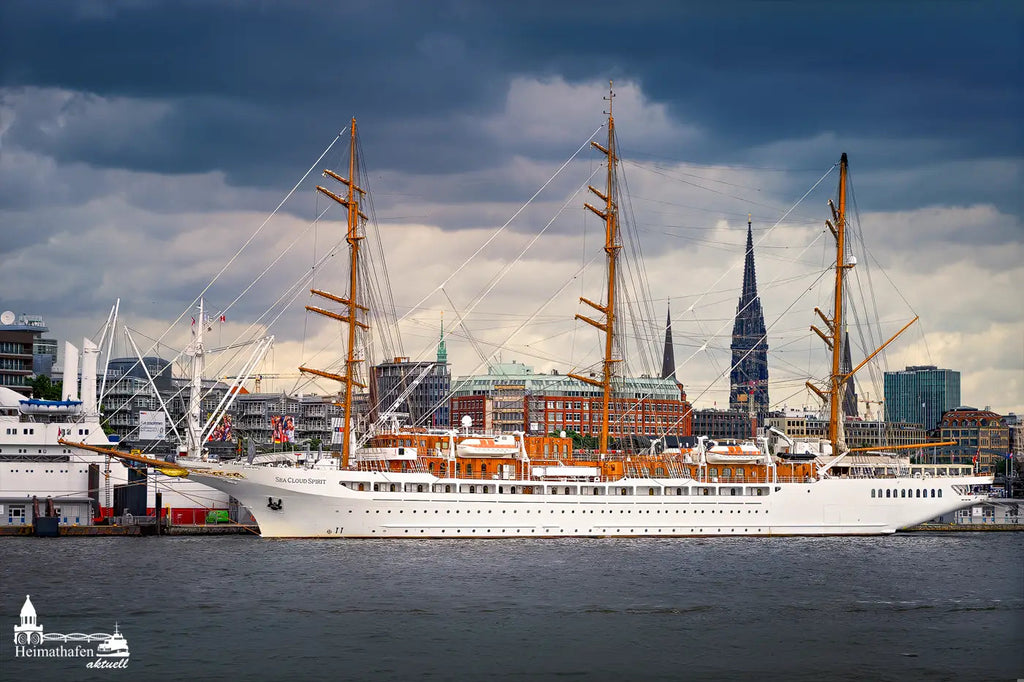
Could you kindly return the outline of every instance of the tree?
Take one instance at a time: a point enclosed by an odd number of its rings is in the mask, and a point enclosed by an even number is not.
[[[49,376],[43,375],[39,375],[30,382],[32,389],[32,398],[44,400],[60,400],[62,391],[62,382],[52,382]]]

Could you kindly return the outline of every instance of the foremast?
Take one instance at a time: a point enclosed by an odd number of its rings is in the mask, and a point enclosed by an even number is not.
[[[326,168],[323,173],[344,185],[347,189],[345,196],[340,196],[320,185],[315,188],[347,209],[347,233],[346,240],[349,246],[349,285],[347,298],[316,289],[310,289],[311,293],[343,305],[344,313],[337,313],[314,306],[306,306],[307,310],[347,324],[347,346],[345,373],[341,375],[303,366],[298,367],[300,371],[341,382],[344,414],[342,437],[342,458],[339,464],[345,466],[351,457],[351,443],[353,391],[354,387],[366,388],[366,384],[360,382],[355,377],[358,364],[364,361],[357,355],[356,345],[357,329],[369,330],[369,326],[363,321],[369,309],[358,302],[363,295],[358,286],[358,274],[361,242],[366,236],[359,231],[368,219],[359,207],[365,192],[357,183],[357,153],[356,120],[353,116],[350,127],[350,150],[348,179]]]
[[[829,405],[829,439],[832,449],[832,454],[841,457],[851,451],[845,441],[843,425],[842,405],[846,382],[861,368],[913,324],[918,318],[914,318],[849,372],[843,372],[843,340],[844,282],[846,271],[856,266],[856,258],[846,258],[846,217],[848,170],[847,153],[841,154],[837,209],[831,198],[828,203],[832,213],[832,220],[826,220],[826,224],[836,240],[836,251],[833,314],[830,319],[817,306],[814,311],[824,323],[827,334],[812,324],[811,329],[820,337],[831,352],[831,373],[824,391],[809,381],[806,385]],[[839,461],[838,457],[821,469],[819,475]]]
[[[580,300],[604,315],[605,321],[601,322],[577,313],[574,317],[591,325],[604,333],[605,343],[602,377],[600,381],[573,373],[568,376],[602,389],[602,409],[599,451],[603,456],[608,450],[609,428],[609,414],[615,363],[621,361],[614,357],[614,328],[616,320],[616,295],[617,259],[620,248],[618,233],[619,224],[616,186],[617,182],[616,174],[618,162],[612,101],[615,95],[609,82],[609,95],[605,98],[608,102],[607,147],[591,140],[591,145],[607,156],[606,185],[605,193],[589,185],[589,190],[604,202],[604,209],[599,209],[589,203],[584,203],[586,208],[605,221],[606,234],[605,249],[607,261],[607,301],[603,306],[581,296]]]

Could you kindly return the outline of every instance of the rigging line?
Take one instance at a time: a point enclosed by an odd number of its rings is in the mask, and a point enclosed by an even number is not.
[[[691,403],[691,408],[685,413],[663,432],[663,437],[667,434],[669,429],[676,427],[682,420],[688,414],[692,413],[692,402],[698,400],[711,390],[711,386],[720,379],[728,372],[735,368],[753,352],[757,344],[766,339],[770,330],[810,291],[814,288],[816,284],[828,274],[830,270],[823,270],[818,279],[810,284],[794,301],[767,326],[765,332],[746,353],[727,369],[722,371],[713,379],[709,385],[705,388],[695,397]]]
[[[657,162],[653,162],[648,166],[660,170],[666,173],[672,172],[676,174],[700,179],[704,181],[726,185],[742,189],[749,189],[761,192],[763,188],[749,185],[743,185],[713,178],[709,178],[695,173],[689,173],[675,168],[671,166],[662,165]],[[640,167],[644,167],[644,164],[631,160],[627,163]]]
[[[673,177],[669,174],[647,168],[648,172],[689,185],[710,192],[738,200],[743,201],[745,204],[759,206],[772,210],[773,212],[779,210],[778,206],[752,200],[748,197],[734,195],[723,191],[704,186],[700,184],[680,178]]]
[[[554,300],[564,292],[581,273],[599,258],[603,256],[603,253],[597,253],[588,261],[581,266],[564,284],[539,306],[535,313],[527,318],[505,339],[506,343],[513,338],[549,305]],[[469,382],[474,373],[487,363],[482,363],[475,366],[465,378],[454,387],[450,387],[448,393],[430,408],[430,412],[443,405]],[[488,357],[488,362],[499,352],[502,346],[498,345],[496,350]]]
[[[174,328],[213,285],[227,269],[240,255],[264,228],[293,194],[342,136],[347,128],[340,132],[299,180],[258,228],[237,251],[200,293],[170,325],[161,337],[157,340],[156,345]],[[149,353],[153,351],[154,345],[145,352]]]
[[[831,174],[836,167],[835,164],[827,170],[788,210],[760,237],[754,246],[759,246],[788,216],[812,192]],[[712,285],[712,289],[716,286],[731,272],[738,267],[738,263],[734,263],[731,267],[724,272],[720,276]],[[703,294],[683,312],[691,312],[696,304],[707,294]],[[806,248],[796,257],[799,258],[807,250]]]
[[[706,337],[703,341],[702,345],[680,364],[677,367],[673,373],[667,378],[672,378],[677,376],[680,369],[684,367],[695,357],[702,351],[706,351],[711,341]],[[795,301],[786,308],[766,330],[764,338],[767,338],[767,331],[781,320],[783,316],[787,314],[792,308],[795,305],[796,301]],[[818,234],[801,252],[797,257],[801,257],[803,253],[810,249],[824,234],[824,230],[821,230]],[[808,289],[813,287],[817,284],[822,281],[825,274],[829,272],[829,269],[822,268],[822,271],[815,280],[815,281],[810,284]],[[717,337],[728,326],[729,322],[727,321],[715,332],[714,337]],[[743,308],[737,311],[737,314],[740,314],[741,312],[745,311],[748,306],[752,305],[755,299],[751,299]],[[710,385],[698,395],[698,398],[702,396],[710,390],[711,386]],[[772,280],[769,286],[773,285],[776,281],[782,277],[782,272],[777,277]],[[795,300],[801,300],[805,294],[806,296],[806,290]],[[823,180],[831,171],[831,170],[822,177],[815,186]],[[722,371],[716,379],[724,375],[725,371]],[[688,310],[692,310],[693,306],[692,304]],[[747,354],[754,349],[752,347]],[[732,367],[730,367],[727,371],[731,371]],[[803,196],[806,197],[807,193]],[[808,190],[808,194],[809,192],[812,190]],[[744,359],[746,356],[744,354]],[[811,189],[813,190],[813,186]],[[803,198],[802,196],[801,202]],[[678,424],[678,420],[676,423]],[[809,369],[808,372],[809,375]]]
[[[457,319],[457,323],[456,327],[460,326],[465,336],[469,341],[474,350],[482,360],[486,363],[486,358],[475,336],[468,327],[463,317],[449,295],[446,289],[442,287],[441,291],[451,308]]]
[[[461,326],[463,320],[469,317],[475,309],[525,255],[541,237],[554,223],[585,187],[587,187],[594,174],[600,170],[600,165],[566,200],[555,214],[545,225],[520,251],[515,258],[503,267],[491,280],[486,288],[478,294],[469,307],[451,329],[446,332],[442,340]],[[421,358],[428,353],[433,344],[431,343],[415,357]],[[403,316],[402,320],[406,319],[412,311],[422,305],[426,298],[424,298],[413,308]],[[431,292],[428,297],[440,289],[443,290],[444,283]],[[533,315],[529,319],[533,319]]]
[[[605,124],[601,124],[592,134],[555,172],[519,209],[472,254],[453,272],[440,284],[424,296],[413,308],[418,308],[433,294],[446,285],[499,235],[520,215],[589,144]],[[399,318],[399,323],[405,318]]]

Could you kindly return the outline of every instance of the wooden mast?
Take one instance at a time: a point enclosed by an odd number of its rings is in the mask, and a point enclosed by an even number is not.
[[[347,208],[347,242],[350,248],[349,277],[349,289],[347,298],[314,289],[311,293],[345,305],[347,311],[341,314],[331,312],[315,306],[306,306],[307,310],[347,323],[348,327],[346,366],[345,375],[340,375],[301,366],[300,371],[335,380],[343,384],[343,403],[344,413],[342,449],[342,466],[347,465],[350,457],[350,436],[352,425],[352,399],[354,386],[365,388],[364,384],[355,379],[356,365],[364,360],[356,356],[356,328],[368,329],[368,325],[358,319],[359,312],[367,312],[368,308],[358,303],[358,276],[360,242],[364,238],[359,232],[359,225],[368,218],[360,209],[360,199],[366,192],[356,184],[356,120],[353,116],[350,127],[350,148],[349,171],[347,179],[330,170],[323,173],[347,186],[347,194],[344,198],[318,185],[317,190]]]
[[[845,251],[846,206],[847,202],[848,164],[847,153],[842,153],[840,162],[839,203],[838,210],[830,198],[829,203],[832,214],[832,221],[826,220],[826,224],[836,239],[836,251],[834,297],[834,310],[832,318],[828,318],[818,307],[815,311],[828,330],[828,334],[812,325],[811,329],[821,338],[832,353],[831,375],[826,390],[822,390],[809,381],[805,384],[829,405],[829,430],[828,435],[833,455],[840,455],[841,427],[844,416],[841,411],[842,395],[845,383],[870,360],[917,321],[917,316],[879,347],[848,373],[842,372],[842,338],[844,283],[845,271],[856,266],[856,259],[852,258],[847,262]],[[860,451],[865,449],[848,450],[843,442],[843,448],[849,452]]]
[[[846,202],[848,161],[845,151],[841,156],[840,165],[839,194],[839,208],[834,216],[836,220],[835,231],[837,246],[834,301],[834,313],[831,321],[832,333],[832,373],[830,383],[830,417],[829,436],[833,454],[840,454],[838,448],[840,419],[844,418],[841,413],[842,393],[844,379],[841,369],[842,351],[843,287],[845,270],[853,266],[846,264],[845,255]]]
[[[823,400],[828,403],[830,412],[828,437],[831,444],[833,455],[838,454],[840,412],[842,386],[846,379],[841,370],[841,361],[842,355],[841,340],[844,270],[853,266],[845,262],[845,251],[847,156],[844,152],[840,159],[839,208],[834,205],[831,198],[828,202],[832,213],[832,220],[826,220],[826,225],[836,239],[836,254],[833,316],[829,318],[819,308],[815,308],[815,312],[824,323],[827,333],[813,325],[809,328],[818,335],[832,352],[831,374],[827,385],[823,391],[809,381],[805,384]]]
[[[620,361],[613,358],[616,290],[616,267],[618,252],[622,247],[618,242],[618,218],[616,188],[616,175],[617,159],[612,101],[614,96],[611,80],[609,86],[608,132],[607,148],[592,140],[591,145],[607,156],[606,191],[603,193],[590,185],[589,190],[605,202],[603,211],[586,202],[585,207],[605,221],[606,233],[605,251],[607,255],[607,304],[601,305],[582,297],[579,300],[605,315],[603,323],[580,314],[574,317],[595,327],[605,334],[605,351],[601,381],[571,373],[567,376],[602,388],[602,415],[599,451],[602,455],[608,451],[609,427],[609,413],[614,363]]]

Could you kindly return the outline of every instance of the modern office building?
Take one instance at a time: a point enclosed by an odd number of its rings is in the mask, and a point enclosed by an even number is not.
[[[911,366],[902,371],[884,372],[885,420],[891,422],[901,422],[922,424],[927,431],[937,429],[944,413],[960,405],[960,371],[945,369],[939,369],[935,366]]]
[[[4,311],[0,317],[0,385],[29,397],[31,393],[31,382],[35,375],[34,371],[36,346],[43,334],[49,331],[39,316],[23,314],[17,318],[12,311]]]

